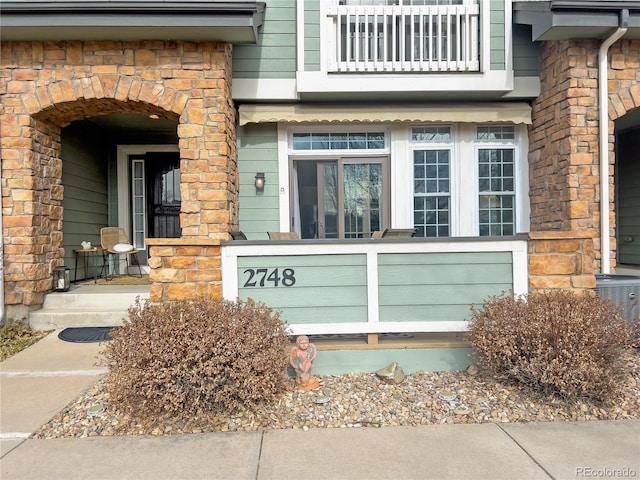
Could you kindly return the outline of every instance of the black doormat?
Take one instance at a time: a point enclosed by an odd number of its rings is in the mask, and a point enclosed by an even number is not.
[[[58,334],[58,338],[64,341],[75,343],[87,343],[102,342],[111,340],[110,331],[118,327],[70,327],[63,330]]]

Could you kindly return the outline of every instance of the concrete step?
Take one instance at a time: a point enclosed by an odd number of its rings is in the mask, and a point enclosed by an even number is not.
[[[134,304],[137,297],[143,301],[149,298],[149,285],[82,285],[73,287],[69,292],[54,292],[47,295],[42,309],[29,313],[29,325],[36,330],[46,330],[88,326],[119,326],[127,315],[128,308]]]

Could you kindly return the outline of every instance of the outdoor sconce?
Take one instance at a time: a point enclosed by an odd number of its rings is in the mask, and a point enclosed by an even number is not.
[[[265,174],[263,173],[256,173],[255,180],[255,184],[256,192],[260,193],[264,191],[265,181]]]
[[[54,268],[53,275],[53,282],[55,291],[69,291],[70,287],[70,268],[65,266],[58,266]]]

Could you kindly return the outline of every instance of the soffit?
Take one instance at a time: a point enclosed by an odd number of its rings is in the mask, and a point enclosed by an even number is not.
[[[253,1],[210,1],[201,0],[173,1],[151,0],[78,0],[56,1],[2,0],[0,39],[4,41],[107,40],[148,40],[153,39],[172,40],[217,41],[229,43],[257,43],[257,31],[263,22],[265,3]]]
[[[442,104],[399,106],[336,106],[324,105],[320,106],[306,105],[240,105],[239,110],[239,121],[241,126],[251,123],[273,123],[277,122],[294,123],[348,123],[357,122],[361,123],[430,122],[462,122],[477,123],[496,122],[531,123],[531,107],[525,102],[492,103]]]
[[[640,0],[552,0],[550,1],[513,1],[513,17],[516,24],[532,25],[532,40],[559,40],[583,38],[603,39],[609,37],[623,22],[628,29],[623,39],[640,39]]]

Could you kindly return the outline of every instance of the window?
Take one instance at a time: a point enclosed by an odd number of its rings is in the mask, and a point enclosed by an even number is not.
[[[450,148],[434,148],[432,149],[417,149],[413,151],[413,159],[414,225],[417,237],[445,237],[450,235],[449,221],[450,217],[450,170],[451,152]],[[427,143],[449,142],[451,138],[451,129],[447,126],[440,127],[416,127],[412,129],[411,140],[415,143]]]
[[[294,160],[294,227],[299,228],[301,238],[369,238],[374,231],[380,230],[389,225],[389,212],[385,204],[389,196],[387,176],[388,158],[367,158],[343,157],[336,159],[306,159]]]
[[[478,186],[479,236],[498,236],[514,234],[515,218],[515,147],[504,148],[500,146],[485,148],[483,146],[478,149]],[[505,143],[515,139],[515,128],[511,126],[497,126],[477,126],[477,140],[482,142]]]
[[[385,142],[384,133],[378,132],[371,133],[293,133],[293,149],[298,151],[303,150],[362,150],[381,149],[385,147]]]
[[[514,234],[514,202],[515,198],[514,187],[514,150],[497,148],[489,149],[480,148],[478,152],[478,167],[479,177],[478,181],[479,201],[479,236],[497,236]]]
[[[131,178],[132,183],[131,188],[133,231],[133,239],[134,247],[141,249],[145,248],[144,240],[146,231],[145,229],[146,219],[145,206],[146,202],[145,189],[145,167],[144,158],[134,158],[131,162],[132,173]]]
[[[409,137],[413,176],[412,220],[418,237],[478,236],[506,236],[515,235],[517,202],[516,191],[517,178],[516,157],[517,153],[516,127],[512,125],[482,125],[459,124],[450,126],[442,125],[412,126]]]
[[[389,157],[379,153],[386,152],[386,137],[383,131],[356,131],[352,132],[295,132],[291,135],[292,165],[292,193],[293,227],[302,238],[369,238],[373,232],[390,226],[389,189]]]
[[[509,236],[528,229],[528,197],[520,185],[526,185],[528,171],[524,163],[527,137],[525,127],[511,124],[432,123],[421,125],[394,124],[389,126],[295,126],[286,131],[288,162],[280,165],[288,170],[289,195],[280,199],[283,213],[280,220],[283,229],[296,230],[302,239],[323,238],[369,238],[373,232],[387,228],[415,228],[417,237],[428,238]]]

